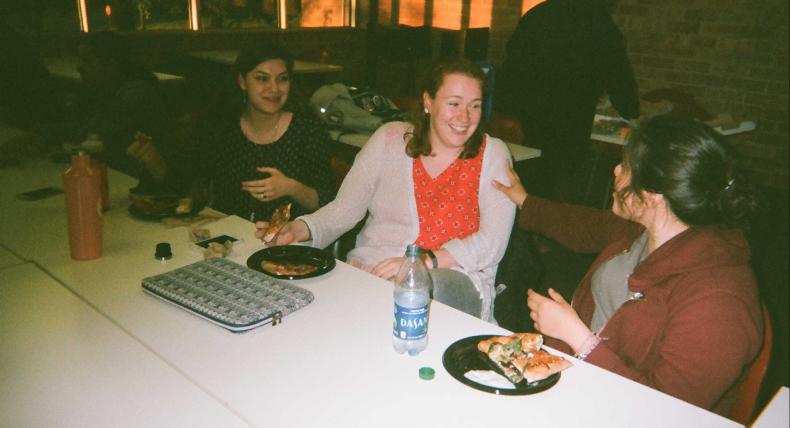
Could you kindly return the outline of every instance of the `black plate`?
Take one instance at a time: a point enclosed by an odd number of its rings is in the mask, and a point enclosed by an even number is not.
[[[191,211],[184,213],[176,213],[175,211],[176,207],[174,207],[156,212],[144,212],[140,210],[133,205],[130,205],[128,209],[129,213],[135,218],[148,221],[154,221],[164,219],[162,218],[174,217],[178,218],[194,216],[204,208],[204,205],[193,200],[193,205]],[[164,197],[169,199],[170,197]]]
[[[465,373],[471,370],[493,370],[502,375],[500,370],[488,359],[487,355],[477,349],[477,344],[482,340],[487,339],[495,335],[479,335],[469,337],[456,341],[445,350],[442,360],[445,369],[458,381],[466,385],[479,390],[500,395],[524,395],[538,393],[550,388],[558,382],[561,372],[556,373],[542,380],[530,383],[523,381],[516,384],[514,389],[497,388],[475,382],[465,377]]]
[[[270,276],[281,279],[301,279],[315,277],[330,271],[335,267],[335,260],[333,256],[327,252],[320,249],[305,246],[287,245],[266,248],[258,251],[251,255],[247,261],[247,266],[251,269],[258,271]],[[268,271],[263,268],[261,264],[265,260],[280,263],[288,263],[309,264],[317,267],[317,270],[304,275],[279,275]]]

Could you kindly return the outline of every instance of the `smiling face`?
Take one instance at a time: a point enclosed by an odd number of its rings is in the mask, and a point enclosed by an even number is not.
[[[278,59],[273,59],[262,62],[246,74],[238,76],[238,83],[241,89],[246,92],[247,100],[247,108],[263,113],[274,114],[281,110],[287,101],[290,89],[290,78],[285,61]]]
[[[445,76],[441,86],[437,91],[434,99],[427,92],[423,94],[423,102],[430,115],[430,137],[431,147],[434,152],[448,150],[460,152],[478,127],[482,114],[482,83],[476,79],[464,74],[454,73]]]

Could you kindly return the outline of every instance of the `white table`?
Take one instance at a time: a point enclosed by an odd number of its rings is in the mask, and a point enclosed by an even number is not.
[[[21,259],[12,253],[0,243],[0,269],[21,264],[25,261]]]
[[[19,217],[12,230],[4,230],[3,244],[42,265],[57,279],[206,392],[254,426],[290,426],[403,427],[404,419],[393,416],[398,411],[408,412],[413,427],[472,427],[493,426],[527,418],[532,426],[605,426],[610,427],[739,426],[734,422],[581,361],[563,373],[558,385],[540,394],[516,397],[498,396],[474,390],[456,381],[442,368],[443,351],[456,340],[475,334],[507,333],[502,329],[435,302],[431,307],[430,346],[416,358],[395,354],[391,347],[392,284],[339,262],[336,268],[323,276],[294,282],[314,293],[316,301],[285,318],[280,326],[266,326],[237,335],[141,292],[141,278],[188,264],[201,257],[189,249],[185,228],[168,229],[158,223],[142,223],[128,216],[117,197],[121,193],[112,187],[127,185],[111,173],[113,209],[105,216],[105,254],[97,260],[77,262],[68,258],[64,227],[38,230],[31,226],[44,222],[45,209],[25,209],[3,200],[3,216]],[[262,245],[253,238],[253,225],[233,215],[208,225],[213,234],[239,235],[244,241],[235,247],[231,259],[241,263]],[[175,257],[164,263],[152,258],[156,242],[170,241]],[[38,232],[53,234],[49,241],[62,248],[35,251]],[[418,377],[418,368],[425,366],[436,368],[436,378],[427,382]],[[49,221],[63,225],[62,212],[51,212]],[[2,170],[0,176],[4,181],[11,172]]]
[[[54,76],[67,79],[73,81],[79,81],[81,80],[78,68],[78,59],[74,56],[59,56],[57,57],[48,57],[44,58],[44,62],[50,74]],[[154,74],[159,81],[164,83],[177,82],[185,80],[183,76],[159,72],[154,72]]]
[[[776,393],[772,399],[750,427],[754,428],[787,428],[790,424],[790,391],[787,386],[782,386]]]
[[[330,130],[329,134],[332,139],[341,143],[358,148],[362,148],[371,135],[355,133],[347,133],[337,130]],[[540,157],[541,153],[539,149],[511,143],[506,143],[513,157],[515,162],[536,158]]]
[[[209,61],[225,65],[230,65],[234,64],[239,52],[238,50],[208,50],[206,51],[196,51],[187,53],[187,55],[193,58]],[[343,67],[339,65],[321,63],[299,60],[294,60],[294,74],[301,74],[337,73],[342,71]]]
[[[174,426],[207,427],[248,427],[243,420],[186,377],[43,272],[32,263],[2,268],[0,286],[0,378],[0,426],[50,427],[110,427],[170,427]]]

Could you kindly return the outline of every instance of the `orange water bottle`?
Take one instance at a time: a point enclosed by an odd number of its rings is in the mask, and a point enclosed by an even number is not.
[[[98,176],[99,187],[102,211],[107,211],[110,207],[109,191],[107,175],[108,175],[107,164],[102,159],[93,158],[92,163],[92,167],[94,171]]]
[[[87,135],[86,139],[79,146],[92,156],[92,165],[94,170],[98,173],[99,177],[102,210],[106,211],[110,208],[109,191],[107,175],[107,164],[102,158],[104,148],[103,141],[100,140],[98,134],[92,133]]]
[[[72,162],[70,167],[64,172],[63,177],[64,190],[66,201],[70,250],[72,258],[78,260],[88,260],[98,258],[102,252],[102,225],[100,179],[100,173],[94,169],[91,158],[83,151],[79,151],[72,155]]]

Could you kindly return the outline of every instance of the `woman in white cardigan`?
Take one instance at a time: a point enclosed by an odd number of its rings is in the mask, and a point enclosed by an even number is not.
[[[312,214],[300,217],[283,228],[275,240],[277,245],[310,240],[313,247],[325,248],[369,214],[347,259],[352,264],[385,279],[393,279],[404,259],[407,244],[416,243],[429,250],[426,261],[434,281],[434,299],[488,321],[493,321],[494,282],[497,266],[505,251],[515,215],[515,205],[503,194],[491,186],[492,180],[510,182],[504,167],[511,155],[503,141],[485,135],[478,126],[482,116],[483,84],[485,76],[477,65],[466,60],[453,59],[435,64],[423,85],[420,107],[422,113],[413,123],[389,122],[375,132],[357,156],[338,193],[336,199]],[[268,223],[258,221],[258,237],[262,236]]]

